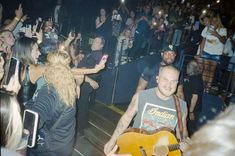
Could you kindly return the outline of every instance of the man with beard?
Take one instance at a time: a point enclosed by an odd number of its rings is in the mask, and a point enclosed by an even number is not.
[[[158,63],[150,67],[146,67],[140,77],[136,91],[137,92],[141,91],[142,90],[148,89],[156,87],[156,83],[155,79],[159,72],[159,69],[164,66],[169,65],[173,65],[174,62],[176,57],[176,51],[172,45],[166,45],[162,50],[161,55],[162,59],[161,62]],[[183,80],[180,76],[180,83],[177,89],[177,95],[182,99],[184,99],[183,92],[183,88],[181,79]]]
[[[179,75],[179,71],[174,66],[169,65],[162,67],[159,71],[159,76],[155,77],[155,81],[159,84],[157,87],[149,89],[136,93],[133,97],[129,106],[127,110],[124,114],[119,121],[117,126],[111,138],[104,147],[104,152],[105,154],[109,153],[114,146],[119,136],[127,129],[133,118],[134,119],[133,127],[142,129],[148,132],[153,132],[157,129],[165,127],[169,128],[174,131],[177,137],[180,141],[184,141],[188,134],[186,125],[187,109],[186,103],[182,100],[177,98],[174,94],[176,90],[178,82]],[[184,144],[180,144],[180,148],[183,149]],[[179,113],[182,115],[177,115]]]

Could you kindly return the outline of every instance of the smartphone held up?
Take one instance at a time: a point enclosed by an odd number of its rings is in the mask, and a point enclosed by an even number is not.
[[[28,143],[27,147],[32,148],[34,147],[36,143],[37,131],[39,117],[38,113],[28,109],[27,108],[24,112],[23,118],[24,128],[25,129],[29,132]]]
[[[107,62],[108,56],[106,53],[105,55],[103,55],[100,61],[100,64],[105,64]]]

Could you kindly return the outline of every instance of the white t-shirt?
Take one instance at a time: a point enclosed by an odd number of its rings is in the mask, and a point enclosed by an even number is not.
[[[205,44],[205,46],[203,50],[204,51],[212,55],[222,55],[223,50],[224,48],[224,44],[220,42],[220,40],[216,37],[210,34],[212,33],[209,33],[209,27],[205,27],[202,32],[201,35],[202,37],[206,39]],[[227,29],[225,28],[219,28],[221,29],[216,29],[216,30],[220,36],[227,36]]]

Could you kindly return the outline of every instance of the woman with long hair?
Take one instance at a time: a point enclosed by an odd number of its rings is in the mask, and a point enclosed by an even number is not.
[[[38,59],[41,53],[40,52],[38,48],[37,40],[32,38],[25,37],[21,37],[23,38],[18,39],[15,44],[14,47],[14,52],[13,57],[21,62],[22,66],[20,70],[21,70],[20,76],[21,80],[22,88],[19,94],[19,101],[20,103],[24,103],[28,101],[28,100],[32,98],[35,89],[34,84],[36,81],[38,76],[37,75],[41,73],[34,72],[34,66],[36,66],[38,62]]]
[[[200,45],[200,53],[199,55],[203,57],[205,60],[204,59],[204,64],[203,79],[206,84],[206,91],[209,91],[212,85],[212,83],[214,79],[215,72],[217,64],[218,62],[219,64],[220,56],[221,56],[223,51],[226,38],[227,34],[227,30],[224,27],[219,16],[219,14],[217,14],[211,17],[211,25],[208,26],[203,29],[202,34],[201,34],[203,38]]]
[[[24,103],[31,99],[33,95],[35,90],[35,85],[33,85],[37,82],[41,85],[38,81],[45,71],[46,67],[42,65],[38,65],[38,61],[39,57],[41,54],[38,48],[37,40],[32,38],[25,37],[21,37],[23,38],[18,39],[15,44],[14,47],[14,54],[13,56],[22,63],[21,74],[21,80],[22,88],[19,94],[19,99],[21,103]],[[91,69],[73,69],[74,76],[75,75],[80,75],[92,73],[95,73],[104,68],[104,64],[100,64]]]
[[[44,74],[42,78],[45,83],[36,92],[32,100],[27,103],[26,107],[38,113],[40,117],[38,129],[39,138],[37,141],[37,145],[35,149],[30,150],[30,155],[36,155],[45,156],[49,155],[53,156],[60,155],[66,156],[70,155],[73,149],[74,138],[75,130],[75,112],[76,114],[75,99],[76,93],[75,89],[76,85],[74,77],[70,67],[71,58],[67,53],[63,52],[53,52],[48,54],[47,61]]]
[[[3,91],[5,90],[0,90],[0,102],[1,110],[0,108],[1,116],[1,146],[14,151],[18,148],[17,147],[21,140],[23,129],[22,118],[20,113],[20,109],[19,105],[17,101],[16,94],[12,93],[14,92]]]

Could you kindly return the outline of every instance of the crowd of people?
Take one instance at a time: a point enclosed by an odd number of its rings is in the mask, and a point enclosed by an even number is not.
[[[53,11],[54,17],[43,21],[39,18],[33,23],[26,22],[29,15],[24,14],[21,3],[15,11],[15,18],[2,21],[2,13],[5,8],[0,3],[0,85],[1,125],[1,151],[2,155],[19,155],[19,145],[25,132],[23,126],[22,115],[24,110],[29,109],[39,114],[36,144],[34,148],[28,148],[27,156],[58,155],[68,156],[72,154],[73,149],[76,138],[76,130],[80,135],[84,135],[84,129],[88,127],[88,107],[95,103],[95,90],[99,87],[100,73],[105,67],[108,55],[108,66],[117,66],[126,61],[132,61],[147,54],[160,54],[161,60],[144,68],[132,99],[127,110],[120,120],[111,138],[104,146],[104,153],[109,156],[116,156],[115,151],[119,148],[115,145],[118,138],[130,125],[133,119],[133,127],[143,129],[152,132],[162,127],[167,127],[174,131],[180,142],[180,148],[184,154],[189,156],[200,155],[209,155],[216,148],[223,155],[232,155],[235,150],[233,146],[234,142],[234,106],[232,106],[213,121],[200,129],[199,118],[202,111],[202,96],[204,92],[209,93],[215,82],[219,84],[226,75],[225,71],[231,72],[230,92],[229,96],[235,96],[235,55],[234,50],[235,42],[234,17],[224,24],[219,13],[213,9],[213,5],[207,6],[206,10],[192,3],[187,3],[147,1],[143,4],[137,4],[136,10],[129,10],[125,3],[121,3],[118,8],[112,10],[111,17],[103,7],[94,21],[95,29],[95,36],[92,41],[90,51],[85,53],[81,47],[82,33],[75,33],[73,29],[65,36],[61,34],[63,27],[63,21],[66,11],[61,0],[59,0]],[[181,64],[175,61],[177,56],[182,57],[176,50],[182,45],[198,45],[198,53],[190,59],[186,66],[186,73],[182,72]],[[224,139],[223,142],[228,142],[226,147],[216,140]],[[209,132],[215,131],[214,138]]]

